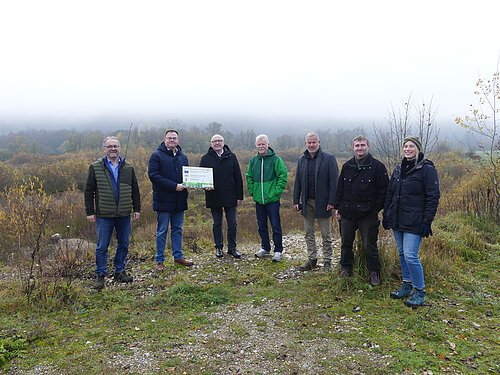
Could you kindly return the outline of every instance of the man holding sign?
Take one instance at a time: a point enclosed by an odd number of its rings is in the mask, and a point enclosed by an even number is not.
[[[188,207],[187,202],[188,192],[183,183],[182,167],[189,165],[188,159],[178,144],[179,138],[177,130],[171,129],[166,131],[163,141],[153,153],[150,158],[148,166],[148,174],[153,186],[153,208],[157,215],[156,248],[156,270],[163,271],[164,267],[166,240],[169,223],[170,223],[170,232],[172,252],[174,259],[174,263],[184,266],[193,266],[193,261],[184,258],[182,251],[182,237],[184,216],[184,212]]]
[[[232,153],[228,146],[224,144],[224,139],[220,134],[215,134],[211,139],[211,145],[207,153],[201,158],[200,167],[212,168],[213,176],[214,188],[209,187],[205,188],[206,207],[211,209],[213,221],[213,234],[216,252],[215,253],[216,257],[223,257],[223,238],[222,227],[223,211],[225,212],[227,227],[228,254],[240,259],[241,255],[236,248],[237,220],[237,206],[240,205],[243,199],[243,182],[239,163],[236,155]]]

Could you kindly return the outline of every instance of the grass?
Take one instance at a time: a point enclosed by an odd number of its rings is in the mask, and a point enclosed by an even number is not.
[[[49,294],[50,299],[34,305],[21,298],[17,282],[4,277],[0,281],[0,364],[5,371],[28,370],[38,366],[57,368],[56,372],[96,374],[111,371],[109,360],[114,356],[132,357],[137,347],[149,353],[157,353],[158,370],[179,373],[217,373],[221,362],[215,358],[207,363],[196,357],[184,362],[175,357],[164,357],[161,352],[197,342],[196,333],[213,331],[224,320],[207,318],[222,308],[247,304],[261,308],[274,301],[277,310],[255,322],[256,330],[263,334],[269,329],[272,320],[293,338],[287,351],[298,350],[300,342],[337,343],[345,349],[331,357],[328,353],[318,359],[326,367],[341,373],[419,373],[428,370],[438,373],[495,373],[499,371],[498,310],[499,230],[493,224],[455,214],[438,220],[435,226],[435,236],[426,242],[422,252],[428,285],[428,303],[420,309],[409,309],[400,301],[391,300],[388,293],[398,286],[399,280],[392,275],[395,259],[394,251],[384,259],[384,278],[381,287],[372,287],[367,284],[365,275],[361,272],[348,279],[338,277],[336,273],[316,271],[279,279],[275,276],[297,266],[297,261],[286,260],[281,263],[254,260],[238,261],[215,261],[212,252],[193,254],[204,264],[201,268],[185,269],[170,265],[162,275],[149,271],[154,263],[147,257],[138,257],[130,264],[134,274],[144,275],[142,279],[128,285],[109,286],[101,292],[91,291],[91,279],[76,280],[65,286],[64,292]],[[235,321],[229,325],[235,342],[249,340],[249,328]],[[263,353],[263,361],[284,363],[271,349]],[[302,372],[297,363],[280,368],[283,373]],[[205,342],[207,351],[216,351],[221,342]],[[57,293],[72,296],[64,303],[54,303],[61,296]],[[141,252],[150,245],[137,245]],[[389,365],[380,366],[380,358]],[[9,271],[3,266],[2,273]]]

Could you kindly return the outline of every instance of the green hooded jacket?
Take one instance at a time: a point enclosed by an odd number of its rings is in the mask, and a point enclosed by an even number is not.
[[[252,196],[256,203],[263,204],[278,202],[287,185],[288,175],[287,169],[285,163],[280,157],[276,155],[273,149],[269,147],[266,155],[262,157],[258,154],[251,158],[246,175],[247,184],[249,195]]]

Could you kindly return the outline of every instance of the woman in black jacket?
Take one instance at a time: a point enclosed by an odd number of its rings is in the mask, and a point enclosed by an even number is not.
[[[420,140],[416,137],[406,137],[403,143],[403,160],[395,169],[390,180],[384,207],[383,225],[386,230],[392,228],[399,255],[403,281],[400,288],[391,294],[392,299],[401,299],[407,297],[406,305],[410,307],[419,307],[425,302],[425,286],[423,269],[418,254],[422,237],[432,236],[431,225],[437,210],[440,196],[438,176],[433,163],[424,157]]]

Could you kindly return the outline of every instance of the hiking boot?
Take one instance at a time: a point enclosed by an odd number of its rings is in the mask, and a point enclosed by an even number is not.
[[[423,305],[425,301],[426,294],[424,290],[422,290],[414,289],[413,292],[410,297],[405,303],[408,307],[416,308]]]
[[[299,269],[301,271],[310,271],[317,267],[317,259],[308,259],[305,263],[300,266]]]
[[[235,249],[231,249],[233,250],[228,250],[228,255],[230,255],[237,259],[241,258],[241,254]]]
[[[133,281],[133,277],[129,275],[124,271],[122,271],[118,273],[115,273],[114,278],[115,282],[128,283],[132,282]]]
[[[412,293],[412,284],[408,282],[403,282],[400,287],[400,288],[395,291],[390,293],[390,297],[393,299],[400,299],[404,298],[408,296]]]
[[[332,268],[331,266],[331,262],[329,261],[324,261],[323,268],[325,272],[330,272]]]
[[[280,262],[282,259],[282,252],[275,252],[273,257],[272,260],[274,262]]]
[[[260,258],[270,257],[271,256],[270,251],[268,251],[264,249],[261,248],[258,252],[255,253],[255,257]]]
[[[380,276],[379,272],[375,271],[371,271],[370,274],[370,284],[373,286],[379,286],[381,281],[380,280]]]
[[[94,287],[97,290],[102,290],[105,286],[105,276],[103,275],[97,275],[95,280]]]
[[[215,253],[216,257],[219,258],[223,257],[223,252],[222,248],[216,248]]]
[[[347,267],[342,267],[341,265],[340,276],[343,277],[351,277],[352,275],[352,269]]]

